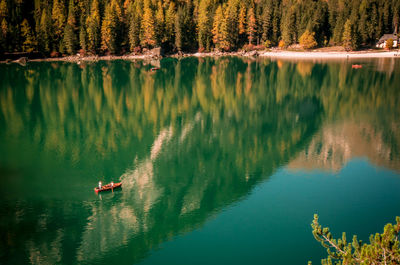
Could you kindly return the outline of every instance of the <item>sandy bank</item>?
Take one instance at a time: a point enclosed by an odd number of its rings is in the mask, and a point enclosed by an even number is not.
[[[259,56],[266,57],[274,57],[292,59],[340,59],[363,58],[400,58],[400,52],[396,50],[397,51],[367,51],[345,52],[322,52],[318,51],[312,52],[314,51],[307,52],[285,51],[260,52]]]

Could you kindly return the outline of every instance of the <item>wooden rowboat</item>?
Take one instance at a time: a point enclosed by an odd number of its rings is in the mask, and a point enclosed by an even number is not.
[[[113,183],[113,185],[109,184],[103,185],[100,189],[99,187],[95,187],[94,189],[96,193],[104,191],[111,191],[109,190],[113,191],[114,189],[121,188],[122,186],[122,182],[118,183]]]

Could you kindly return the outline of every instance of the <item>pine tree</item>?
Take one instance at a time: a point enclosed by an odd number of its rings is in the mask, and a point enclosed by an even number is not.
[[[367,42],[369,38],[368,33],[368,24],[369,18],[368,14],[369,0],[362,0],[359,10],[359,19],[358,26],[360,34],[361,40],[364,44],[365,43]]]
[[[221,25],[224,18],[223,15],[223,13],[221,5],[219,5],[214,16],[214,21],[212,30],[213,38],[213,43],[217,46],[215,47],[220,48],[220,42],[222,38],[220,30],[221,30]]]
[[[227,10],[224,5],[222,8],[223,13],[223,17],[222,21],[220,25],[220,30],[221,38],[219,43],[222,50],[229,51],[231,48],[233,44],[233,43],[230,42],[228,26],[228,17]]]
[[[355,38],[352,24],[350,20],[351,19],[348,19],[345,24],[343,34],[342,40],[342,44],[346,51],[356,50],[357,46],[356,42],[357,43]]]
[[[7,22],[5,18],[4,17],[1,21],[0,36],[0,53],[6,50],[7,46],[7,40],[8,30],[8,26]]]
[[[375,1],[374,3],[372,3],[371,11],[371,15],[370,20],[368,26],[368,35],[370,36],[371,40],[371,42],[374,42],[381,37],[381,33],[378,28],[378,20],[379,20],[378,16],[377,5]]]
[[[28,23],[27,19],[24,19],[21,25],[22,38],[23,38],[22,50],[26,52],[31,52],[35,50],[37,45],[37,42],[31,28]]]
[[[393,13],[393,22],[394,32],[398,34],[400,33],[400,27],[399,29],[400,23],[400,1],[396,1],[392,4],[395,5],[392,7]]]
[[[134,14],[132,14],[130,18],[129,29],[128,35],[129,39],[129,43],[130,51],[133,52],[135,48],[135,47],[139,46],[140,42],[139,36],[140,32],[140,25],[138,21],[137,20],[137,16]]]
[[[132,10],[131,7],[132,9],[132,4],[133,0],[132,1],[130,0],[125,0],[123,5],[124,13],[126,17],[124,18],[129,19],[132,14],[131,15]]]
[[[321,45],[327,45],[328,40],[330,36],[329,18],[328,6],[327,2],[323,1],[317,1],[312,5],[313,7],[309,12],[310,18],[305,29],[315,33],[314,37],[317,43]],[[305,31],[298,31],[296,35],[296,39],[302,33]],[[308,9],[306,4],[303,8]]]
[[[65,49],[65,52],[69,54],[74,54],[76,49],[76,36],[72,25],[68,24],[67,24],[65,28],[65,31],[63,41],[63,45]]]
[[[88,48],[91,52],[95,53],[98,51],[100,44],[101,39],[100,30],[100,15],[99,4],[98,0],[92,0],[92,2],[89,15],[87,19],[87,30]]]
[[[224,13],[224,7],[220,5],[219,5],[216,11],[214,18],[213,29],[212,28],[213,37],[213,41],[217,49],[224,50],[226,51],[230,49],[230,44],[228,40],[228,36],[227,23],[226,15]]]
[[[89,0],[79,0],[78,3],[78,12],[77,16],[79,17],[79,21],[78,25],[76,25],[79,29],[78,28],[79,34],[79,45],[81,49],[82,49],[84,53],[88,51],[88,47],[87,26],[87,19],[90,8],[90,4]]]
[[[76,11],[77,11],[75,7],[75,0],[69,0],[68,12],[67,23],[67,24],[71,25],[75,30],[76,28],[77,23],[76,16]]]
[[[113,0],[111,1],[112,3],[113,9],[117,18],[116,33],[116,52],[120,52],[122,47],[125,51],[125,49],[128,45],[129,41],[128,30],[129,32],[129,14],[127,14],[125,8],[121,4],[121,0]]]
[[[152,10],[150,4],[150,0],[144,0],[143,16],[141,26],[141,45],[148,48],[153,47],[156,45],[156,41],[155,24]]]
[[[248,36],[249,44],[253,44],[255,40],[257,32],[257,23],[253,7],[251,7],[248,12],[247,27],[247,32]]]
[[[183,7],[183,49],[188,50],[193,50],[197,48],[196,41],[196,26],[194,22],[194,11],[193,4],[192,0],[186,0],[186,4]]]
[[[239,26],[239,34],[245,34],[246,32],[247,26],[246,19],[247,21],[246,14],[246,7],[244,3],[242,2],[241,2],[239,14],[239,22],[238,28]]]
[[[116,31],[117,39],[117,44],[116,42],[118,52],[122,52],[121,51],[125,52],[125,49],[128,48],[129,44],[129,33],[130,15],[127,11],[127,5],[128,7],[130,1],[128,0],[123,1],[121,0],[113,0],[114,8],[117,18],[117,33]]]
[[[139,47],[140,43],[141,20],[140,12],[141,8],[139,1],[135,1],[135,2],[131,4],[130,10],[131,18],[130,16],[129,31],[129,43],[130,49],[133,53],[134,52],[136,47]]]
[[[225,10],[225,19],[227,35],[227,42],[229,47],[227,48],[230,50],[237,48],[239,41],[239,15],[240,3],[242,3],[238,0],[228,0]]]
[[[63,40],[65,49],[68,54],[74,54],[76,50],[77,41],[76,32],[76,16],[75,11],[76,13],[74,0],[70,0],[69,3],[68,16],[67,20],[67,24],[65,28],[64,38]]]
[[[212,4],[211,0],[200,0],[199,6],[198,17],[198,35],[199,49],[209,51],[210,49],[212,38],[212,31],[211,33],[213,23],[212,18]]]
[[[52,41],[52,25],[50,15],[48,11],[49,10],[43,9],[41,14],[41,18],[40,20],[38,38],[39,42],[38,43],[40,50],[48,54],[51,50]]]
[[[8,15],[8,11],[7,4],[6,0],[1,0],[0,3],[0,19],[6,18]]]
[[[87,29],[86,31],[85,24],[81,24],[80,28],[79,29],[79,42],[80,46],[84,53],[88,50]]]
[[[115,8],[115,5],[111,2],[105,6],[105,15],[102,22],[101,33],[101,49],[105,51],[107,50],[111,53],[113,54],[117,52],[117,32],[118,20]]]
[[[382,17],[383,21],[383,28],[384,32],[392,32],[391,29],[392,24],[390,8],[390,2],[388,1],[381,1],[381,3],[383,6],[383,8],[381,8],[383,15]]]
[[[179,53],[180,52],[182,51],[183,41],[183,33],[184,29],[183,28],[184,18],[183,11],[182,7],[178,7],[178,9],[176,13],[175,28],[175,46]]]
[[[7,18],[8,14],[8,10],[6,0],[1,0],[0,5],[0,54],[5,51],[6,51],[7,47],[7,39],[9,31],[8,27]]]
[[[273,43],[277,43],[281,34],[280,23],[281,25],[281,2],[279,1],[273,1],[272,23],[272,36],[271,38]]]
[[[262,40],[265,44],[266,41],[270,41],[271,37],[272,25],[272,15],[271,17],[272,11],[272,4],[270,1],[266,1],[264,7],[263,6],[262,21]]]
[[[59,1],[61,0],[54,0],[53,5],[52,12],[53,28],[54,32],[53,36],[54,36],[55,48],[57,51],[57,45],[58,47],[59,43],[63,38],[65,23],[65,8],[64,4]]]
[[[170,2],[168,6],[168,8],[165,15],[165,35],[167,43],[168,43],[172,46],[175,42],[175,22],[176,18],[175,5],[173,2]]]
[[[165,20],[164,11],[161,0],[159,0],[157,6],[156,15],[155,13],[156,30],[155,28],[156,34],[157,43],[159,46],[163,43],[166,42],[165,29]]]
[[[282,35],[282,39],[284,42],[286,46],[287,46],[293,43],[296,39],[294,35],[295,35],[296,31],[295,22],[296,24],[295,17],[295,6],[293,5],[286,5],[288,6],[284,6],[285,11],[282,16],[282,30],[281,28]]]

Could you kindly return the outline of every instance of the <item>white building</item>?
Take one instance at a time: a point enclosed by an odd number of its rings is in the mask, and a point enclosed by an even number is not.
[[[393,41],[393,48],[396,48],[398,45],[398,37],[396,33],[392,34],[384,34],[379,40],[376,45],[377,48],[386,48],[386,42],[388,39],[392,39]]]

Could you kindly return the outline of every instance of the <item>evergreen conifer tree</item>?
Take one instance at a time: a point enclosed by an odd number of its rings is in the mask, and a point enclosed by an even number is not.
[[[247,30],[246,31],[247,27],[246,19],[247,21],[246,11],[246,7],[244,3],[242,1],[241,3],[239,13],[239,19],[238,24],[239,30],[239,34],[245,34]]]
[[[1,0],[0,3],[0,18],[2,19],[7,17],[8,15],[8,11],[7,4],[6,0]]]
[[[37,43],[34,35],[33,34],[32,30],[27,20],[28,19],[24,19],[21,25],[21,30],[23,39],[22,50],[26,52],[31,52],[35,50],[37,45]]]
[[[6,0],[1,0],[0,5],[0,54],[5,51],[6,51],[7,47],[7,42],[8,32],[9,32],[7,20],[8,12],[7,4]]]
[[[358,30],[360,34],[361,41],[364,43],[366,43],[369,39],[368,23],[370,19],[369,14],[370,14],[369,9],[370,5],[369,0],[362,0],[361,4],[359,8],[359,15]]]
[[[228,40],[228,36],[227,21],[224,10],[224,6],[219,5],[216,11],[214,18],[213,29],[212,28],[213,37],[213,41],[215,45],[218,49],[226,51],[230,49],[230,44]]]
[[[115,4],[112,3],[114,2],[111,2],[105,6],[105,15],[102,22],[101,33],[101,46],[102,50],[106,51],[107,50],[111,53],[113,54],[117,52],[117,43],[118,17],[117,17]]]
[[[221,38],[222,40],[220,29],[221,31],[221,24],[223,19],[223,14],[221,5],[219,5],[214,16],[213,28],[212,29],[213,39],[213,43],[217,46],[215,47],[220,48],[220,44]]]
[[[271,18],[272,10],[272,5],[271,1],[265,1],[264,8],[263,6],[262,21],[262,40],[265,44],[266,41],[270,41],[271,37],[272,25],[272,16]]]
[[[196,26],[194,22],[194,11],[193,4],[192,0],[186,0],[185,6],[184,4],[183,7],[183,30],[184,34],[183,35],[183,48],[187,50],[192,50],[196,48],[197,47],[196,42]]]
[[[157,4],[157,8],[155,16],[156,27],[155,32],[156,30],[156,34],[157,44],[160,45],[165,42],[166,42],[165,29],[165,20],[164,11],[161,0],[159,0]]]
[[[296,39],[294,35],[295,35],[296,31],[295,22],[296,24],[295,18],[296,20],[295,13],[295,6],[290,4],[289,5],[283,6],[284,10],[285,10],[282,15],[282,25],[281,29],[282,39],[284,42],[286,46],[287,46],[293,43]]]
[[[348,51],[355,50],[357,47],[357,43],[355,38],[352,24],[350,20],[349,18],[345,23],[344,28],[342,40],[342,44],[346,51]]]
[[[9,45],[8,46],[9,29],[9,25],[7,21],[8,19],[8,11],[7,4],[6,0],[1,0],[0,3],[0,54],[6,51]]]
[[[272,37],[271,35],[272,42],[276,44],[278,41],[281,34],[280,24],[281,22],[281,2],[279,1],[273,1],[272,24]]]
[[[138,48],[140,44],[141,18],[140,14],[141,6],[139,1],[135,1],[134,3],[131,3],[130,13],[131,13],[130,21],[129,26],[129,42],[130,50],[133,52],[137,46]]]
[[[5,18],[4,17],[1,21],[0,28],[0,53],[5,52],[7,48],[7,42],[8,30],[8,26],[7,22]]]
[[[380,33],[378,29],[378,19],[379,21],[378,14],[377,6],[376,2],[374,2],[372,3],[370,19],[368,26],[368,35],[370,36],[371,40],[373,43],[378,39],[381,37]]]
[[[52,27],[51,18],[48,10],[44,9],[43,8],[41,15],[41,17],[39,27],[39,31],[38,38],[39,42],[38,43],[40,50],[48,54],[51,50],[52,41]]]
[[[179,6],[177,12],[176,11],[175,30],[175,46],[179,53],[180,52],[182,51],[183,41],[183,27],[184,19],[183,10],[181,6]]]
[[[53,28],[54,32],[53,37],[54,35],[55,49],[59,49],[57,48],[63,38],[65,23],[66,18],[65,15],[65,7],[63,3],[58,0],[54,0],[53,2],[52,13],[51,17],[53,21]]]
[[[88,47],[87,32],[85,25],[86,24],[81,24],[79,30],[79,41],[80,47],[84,52],[88,51]]]
[[[237,48],[239,41],[239,15],[240,3],[242,3],[238,0],[229,0],[226,5],[225,12],[225,20],[226,25],[227,37],[228,48],[231,50]]]
[[[151,6],[150,0],[144,0],[143,16],[141,26],[141,44],[142,46],[150,48],[155,46],[156,44],[156,40],[155,23]]]
[[[77,8],[79,13],[77,15],[79,18],[79,25],[75,25],[78,29],[79,33],[79,45],[83,52],[87,52],[88,51],[88,47],[87,26],[87,18],[90,8],[90,4],[89,0],[79,0]]]
[[[211,33],[213,23],[212,18],[212,4],[211,0],[200,0],[199,6],[198,17],[198,35],[199,49],[209,51],[210,49],[212,38],[212,31]]]
[[[248,36],[249,44],[253,44],[256,38],[257,30],[257,23],[254,10],[254,7],[251,7],[248,12],[247,21],[247,32]]]
[[[175,4],[172,2],[170,2],[166,11],[165,18],[165,33],[166,41],[172,46],[175,42],[175,23],[176,17]]]
[[[101,39],[100,24],[101,23],[100,18],[100,13],[99,4],[98,0],[92,0],[90,11],[90,12],[87,18],[87,30],[88,50],[92,52],[93,53],[97,53],[97,52],[99,48]]]
[[[65,28],[64,38],[63,40],[65,49],[68,54],[74,54],[76,49],[77,42],[76,31],[76,13],[74,0],[69,0],[68,16],[67,20],[67,24]]]

